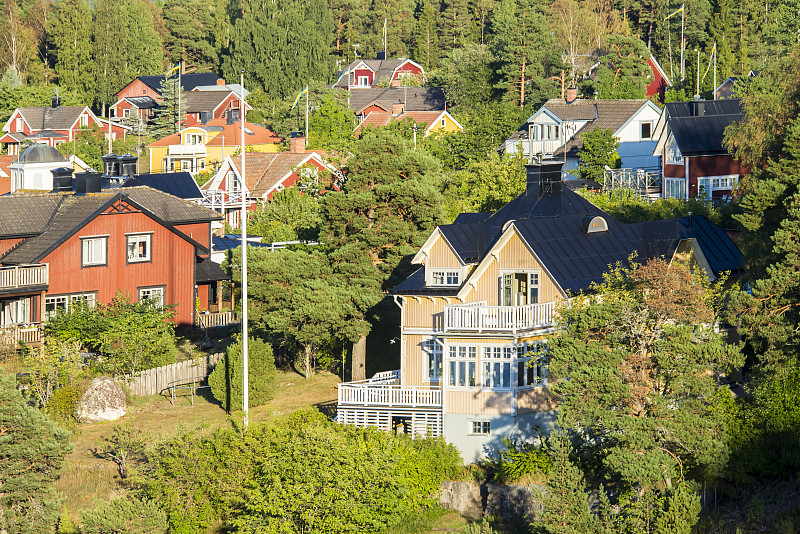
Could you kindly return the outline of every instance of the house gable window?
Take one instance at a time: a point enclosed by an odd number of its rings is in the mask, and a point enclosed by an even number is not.
[[[17,117],[15,123],[15,132],[19,132],[23,131],[24,127],[24,122],[22,118],[21,117]]]
[[[88,115],[84,114],[83,113],[80,117],[80,127],[83,128],[88,127]]]
[[[545,342],[532,342],[528,343],[524,343],[518,347],[517,362],[517,387],[521,389],[546,386],[547,376],[545,358],[547,347]]]
[[[357,85],[360,86],[364,87],[369,86],[369,77],[367,76],[358,76],[358,81]]]
[[[106,258],[107,244],[108,236],[100,236],[98,237],[91,237],[81,238],[82,263],[82,267],[99,266],[103,266],[107,264]]]
[[[652,138],[652,122],[640,122],[640,136],[642,140],[648,140]]]
[[[442,270],[434,270],[430,272],[429,286],[460,286],[461,271]]]
[[[150,301],[154,305],[158,307],[164,307],[164,286],[159,287],[153,287],[139,288],[138,293],[138,299],[140,302],[145,301]]]
[[[151,261],[151,233],[139,234],[127,235],[127,263],[146,262]]]
[[[683,165],[683,157],[681,152],[673,136],[670,136],[665,147],[664,152],[664,156],[666,164],[672,164]]]
[[[529,271],[501,273],[501,305],[506,306],[519,306],[539,303],[540,270]]]

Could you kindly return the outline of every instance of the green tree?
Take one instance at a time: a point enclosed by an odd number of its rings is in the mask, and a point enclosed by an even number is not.
[[[440,53],[437,23],[439,14],[437,7],[432,0],[423,0],[419,16],[416,24],[415,33],[414,59],[421,64],[427,72],[438,66]]]
[[[163,8],[163,15],[164,23],[168,32],[165,36],[164,43],[167,61],[171,65],[176,65],[182,60],[187,67],[201,71],[213,71],[216,67],[219,60],[215,46],[214,27],[213,21],[217,17],[223,17],[223,13],[217,13],[217,4],[198,0],[165,0]]]
[[[57,477],[67,454],[71,452],[70,433],[51,421],[41,412],[29,405],[18,390],[13,376],[0,375],[0,529],[10,534],[48,534],[53,532],[59,513],[60,502],[53,489],[53,483]]]
[[[614,268],[589,296],[573,299],[570,308],[563,310],[562,333],[551,339],[548,353],[550,389],[561,401],[559,409],[568,425],[591,437],[587,443],[600,467],[595,475],[601,480],[617,482],[624,514],[631,517],[653,518],[666,511],[665,503],[691,475],[711,477],[719,473],[727,458],[724,418],[712,400],[718,389],[712,371],[724,372],[742,365],[743,359],[736,345],[726,344],[712,326],[724,315],[720,305],[727,299],[723,282],[711,287],[702,272],[693,274],[688,265],[656,259],[645,264]],[[682,506],[674,506],[694,515],[682,518],[691,525],[697,520],[696,505]]]
[[[274,2],[264,3],[253,0],[231,0],[228,10],[233,16],[227,50],[222,62],[222,70],[225,77],[230,80],[238,79],[240,71],[244,70],[248,81],[263,89],[269,95],[282,99],[295,94],[311,81],[329,82],[334,72],[334,65],[329,55],[330,45],[333,40],[333,22],[326,2],[322,0],[303,2],[296,0],[278,0]]]
[[[341,191],[330,191],[321,198],[325,218],[320,238],[333,249],[331,256],[335,269],[361,287],[354,292],[355,306],[364,313],[383,298],[382,290],[393,287],[409,273],[409,265],[400,262],[412,256],[427,237],[434,226],[444,220],[443,202],[440,192],[440,167],[436,160],[422,151],[414,150],[412,142],[401,138],[388,131],[367,131],[355,145],[352,156],[348,160],[347,179]],[[365,378],[366,329],[353,350],[353,379]]]
[[[447,179],[444,191],[448,216],[452,220],[460,214],[465,212],[492,213],[520,194],[524,192],[526,184],[526,177],[523,154],[519,153],[515,156],[504,155],[500,156],[495,152],[491,152],[485,160],[472,161],[466,169],[451,173]]]
[[[508,100],[515,102],[522,108],[526,103],[526,90],[529,80],[538,77],[545,77],[549,75],[549,66],[555,56],[555,42],[544,15],[536,5],[520,0],[502,0],[494,10],[492,15],[493,37],[493,51],[500,64],[498,72],[501,77],[499,87],[505,91]]]
[[[357,281],[349,280],[337,275],[327,258],[321,254],[287,250],[274,252],[262,249],[248,250],[248,260],[250,311],[253,321],[265,331],[278,335],[296,346],[301,346],[300,367],[307,380],[314,371],[317,352],[333,338],[355,341],[368,331],[368,324],[355,304],[359,297]],[[234,256],[232,264],[234,280],[240,280],[240,257]]]
[[[104,370],[113,374],[131,377],[138,371],[175,362],[175,325],[171,320],[175,313],[169,308],[163,308],[150,301],[134,302],[130,296],[118,293],[109,304],[100,305],[100,314],[104,327],[100,334],[100,344],[104,359],[102,366]]]
[[[309,130],[308,148],[319,149],[338,150],[345,149],[350,143],[354,129],[355,117],[351,109],[337,102],[333,95],[326,95],[319,106],[314,110],[309,119]]]
[[[235,342],[227,348],[225,358],[217,364],[208,379],[214,398],[221,402],[227,412],[243,409],[243,346],[241,338],[237,338]],[[248,407],[256,407],[264,404],[274,396],[275,388],[276,370],[272,347],[260,338],[252,337],[248,339]]]
[[[76,155],[93,168],[98,169],[102,169],[103,165],[101,157],[108,152],[108,145],[105,134],[101,128],[95,125],[88,129],[82,129],[74,136],[73,141],[59,144],[57,148],[64,156]]]
[[[612,129],[597,128],[581,135],[582,146],[578,154],[579,158],[579,171],[582,179],[591,180],[603,183],[604,179],[604,168],[607,166],[611,168],[619,168],[620,160],[616,150],[619,146],[619,139],[614,137]]]
[[[114,425],[111,435],[104,437],[93,450],[94,455],[98,457],[108,459],[117,464],[120,477],[124,479],[128,478],[129,464],[133,458],[142,454],[149,438],[148,434],[128,419],[123,422]]]
[[[487,45],[483,44],[468,44],[463,47],[452,50],[442,62],[442,67],[437,81],[444,86],[448,103],[464,108],[471,109],[490,101],[493,95],[493,80],[492,65],[495,59]]]
[[[648,77],[652,73],[646,59],[651,55],[643,42],[635,37],[628,37],[621,35],[609,35],[606,41],[606,54],[599,59],[602,65],[598,72],[598,79],[594,86],[595,95],[603,99],[628,99],[645,98],[646,87],[649,82]]]
[[[317,199],[312,194],[304,194],[297,186],[283,190],[275,194],[269,202],[263,204],[250,218],[248,226],[254,234],[261,235],[263,243],[300,240],[312,240],[318,238],[320,226],[322,223],[321,208]]]
[[[55,69],[60,86],[85,94],[91,94],[92,88],[92,82],[90,74],[92,70],[92,56],[91,25],[86,23],[91,19],[91,13],[89,5],[83,0],[63,0],[55,4],[54,15],[50,20],[48,36],[55,50],[56,60]]]
[[[70,386],[75,380],[80,370],[81,363],[80,352],[80,344],[61,342],[54,340],[49,340],[40,347],[31,349],[23,354],[22,361],[30,376],[32,390],[42,407],[47,407],[48,403],[56,390],[62,387]]]
[[[153,137],[158,138],[165,137],[179,131],[186,117],[186,103],[177,76],[170,79],[165,78],[160,84],[160,89],[162,101],[156,112],[150,132]]]
[[[166,515],[153,501],[141,500],[131,497],[120,497],[100,504],[92,510],[85,510],[81,511],[82,530],[83,534],[109,534],[116,533],[137,534],[163,534],[167,532],[168,527]]]

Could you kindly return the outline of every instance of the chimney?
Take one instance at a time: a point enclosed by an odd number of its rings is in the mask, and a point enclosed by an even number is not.
[[[75,190],[76,194],[81,194],[92,193],[101,191],[101,177],[100,173],[92,172],[87,172],[85,173],[77,173],[75,176],[75,182],[76,186]]]
[[[378,51],[377,54],[376,59],[379,60],[386,60],[386,52],[384,51]]]
[[[306,150],[306,138],[299,132],[292,132],[290,139],[290,153],[304,153]]]
[[[63,167],[61,168],[53,169],[52,172],[54,180],[54,186],[53,191],[57,192],[60,191],[72,191],[73,173],[73,169],[70,167]]]
[[[398,103],[393,103],[392,108],[392,115],[396,116],[402,114],[404,111],[404,104],[400,102],[396,102]]]
[[[529,197],[541,197],[547,195],[559,195],[561,191],[562,171],[563,163],[559,162],[552,163],[532,164],[526,164],[527,183],[525,195]]]
[[[390,83],[390,87],[394,88],[398,88],[401,87],[402,83],[402,80],[399,78],[394,78],[396,79],[392,79]]]
[[[572,86],[567,89],[566,94],[566,102],[567,104],[571,104],[573,102],[577,99],[577,88],[573,86]]]
[[[220,78],[216,81],[216,85],[220,86],[224,86],[226,85],[226,81],[224,78]]]
[[[100,157],[103,163],[103,167],[104,175],[108,177],[117,176],[119,175],[117,171],[117,155],[113,153],[110,153]]]
[[[51,98],[51,107],[54,109],[59,108],[61,103],[61,97],[56,95]]]

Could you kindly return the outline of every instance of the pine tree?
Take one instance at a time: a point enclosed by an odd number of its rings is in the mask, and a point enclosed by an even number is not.
[[[414,0],[373,0],[365,17],[368,24],[363,34],[367,41],[365,49],[362,49],[362,57],[376,57],[376,52],[385,50],[388,58],[409,57],[411,49],[408,37],[412,36],[416,21],[414,17],[415,5]],[[384,46],[384,24],[386,29],[386,46]]]
[[[438,35],[437,22],[439,14],[432,0],[424,0],[422,6],[419,18],[416,25],[415,34],[414,59],[421,64],[426,71],[429,72],[438,66],[440,52]]]
[[[70,433],[51,421],[42,413],[28,404],[17,389],[14,376],[0,375],[0,530],[9,534],[48,534],[53,532],[59,513],[59,501],[52,487],[66,456],[72,449]]]
[[[167,61],[172,66],[183,60],[187,67],[201,71],[213,71],[216,67],[219,60],[215,47],[215,40],[213,32],[215,12],[213,4],[200,0],[166,0],[163,6],[163,19],[168,32],[165,37],[165,48]]]
[[[151,135],[157,138],[161,138],[180,131],[181,125],[185,120],[186,103],[182,91],[180,90],[178,76],[169,79],[165,78],[160,85],[160,91],[162,100],[157,109],[153,124],[150,131]]]
[[[474,20],[470,11],[469,0],[444,0],[440,21],[441,21],[441,39],[442,49],[445,53],[451,50],[475,41],[473,38]]]
[[[86,94],[90,93],[92,82],[90,74],[92,70],[92,56],[91,27],[87,22],[91,17],[91,11],[85,0],[63,0],[55,4],[55,16],[50,19],[49,38],[55,49],[56,60],[55,69],[58,79],[59,85],[64,88]]]

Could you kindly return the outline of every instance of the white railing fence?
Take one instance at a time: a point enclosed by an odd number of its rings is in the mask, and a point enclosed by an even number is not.
[[[204,329],[221,326],[226,326],[238,322],[238,320],[235,313],[231,311],[227,312],[197,313],[196,318],[195,325],[200,328]]]
[[[419,407],[433,407],[442,405],[442,389],[438,387],[390,385],[346,383],[338,385],[338,405],[346,404],[364,406],[396,406]]]
[[[49,270],[47,264],[41,265],[29,265],[0,267],[0,289],[6,289],[48,285],[49,276],[48,275]]]
[[[42,329],[40,323],[28,323],[30,324],[4,326],[0,327],[0,346],[16,346],[20,340],[28,345],[41,343],[42,339]]]
[[[509,331],[513,332],[526,329],[552,326],[554,317],[555,302],[548,302],[521,306],[493,306],[451,305],[445,306],[445,331],[457,330],[476,331]]]

